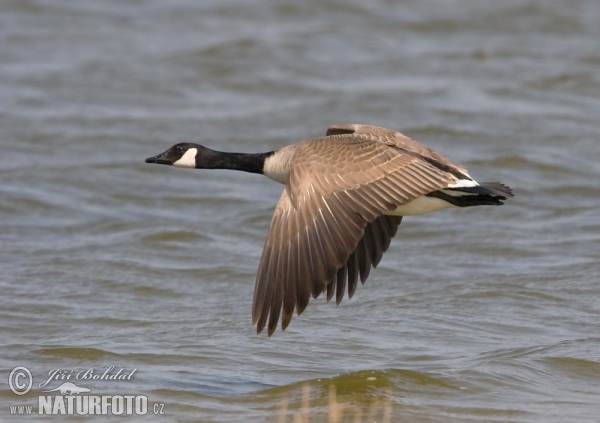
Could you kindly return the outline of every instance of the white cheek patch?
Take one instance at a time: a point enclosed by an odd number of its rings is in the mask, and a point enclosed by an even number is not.
[[[195,168],[196,164],[196,159],[197,149],[195,148],[190,148],[185,152],[181,158],[173,163],[173,166],[187,168]]]

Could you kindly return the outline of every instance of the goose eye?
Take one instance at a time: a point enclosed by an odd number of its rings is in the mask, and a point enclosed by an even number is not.
[[[183,151],[183,147],[179,146],[178,147],[177,145],[176,150],[178,153],[182,153]]]

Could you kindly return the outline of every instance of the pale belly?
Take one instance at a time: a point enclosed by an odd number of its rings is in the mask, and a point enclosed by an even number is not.
[[[406,204],[399,207],[393,211],[386,213],[388,215],[403,216],[420,215],[438,211],[447,208],[455,208],[457,207],[439,198],[422,196]]]

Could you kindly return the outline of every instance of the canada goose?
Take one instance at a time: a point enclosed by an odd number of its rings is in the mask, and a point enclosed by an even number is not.
[[[462,166],[453,163],[447,158],[396,131],[370,125],[348,124],[329,127],[325,137],[301,142],[270,152],[254,154],[217,152],[197,144],[181,143],[156,156],[146,159],[147,163],[167,164],[179,167],[209,169],[230,169],[262,174],[286,186],[274,212],[258,269],[253,299],[252,318],[260,334],[268,320],[268,336],[273,335],[282,311],[282,331],[290,324],[294,308],[299,316],[306,307],[312,294],[315,299],[326,290],[328,302],[335,293],[337,305],[341,302],[348,282],[348,298],[352,297],[357,287],[358,275],[364,284],[371,266],[376,267],[395,234],[403,216],[424,214],[450,207],[465,207],[481,205],[501,205],[503,200],[513,196],[511,188],[499,183],[477,183]]]

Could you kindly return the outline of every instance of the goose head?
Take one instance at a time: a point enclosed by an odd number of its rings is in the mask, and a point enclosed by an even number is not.
[[[162,153],[152,157],[146,158],[145,163],[151,163],[169,165],[186,168],[211,168],[211,161],[215,156],[215,152],[201,145],[192,143],[178,143]]]

